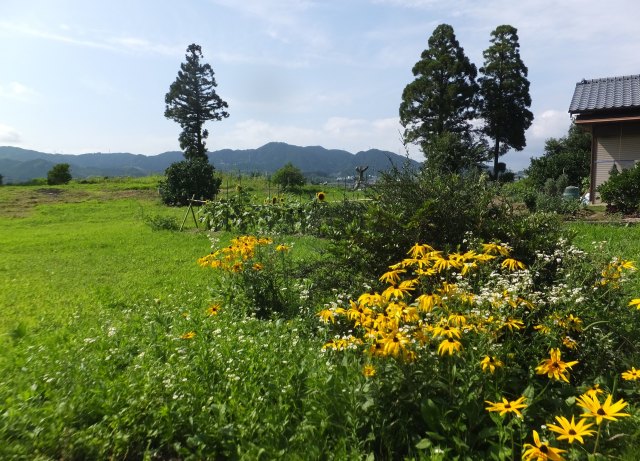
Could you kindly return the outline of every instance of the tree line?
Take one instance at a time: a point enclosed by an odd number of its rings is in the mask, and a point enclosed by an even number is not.
[[[423,152],[429,166],[449,172],[456,172],[478,165],[492,157],[494,174],[500,170],[498,158],[510,149],[521,150],[526,146],[525,132],[531,125],[534,116],[529,110],[531,99],[529,92],[528,70],[521,58],[517,29],[509,25],[498,26],[491,34],[490,45],[483,53],[484,62],[478,73],[476,66],[468,59],[456,38],[453,28],[447,24],[441,24],[434,30],[420,59],[412,69],[415,79],[404,88],[399,110],[401,123],[404,128],[403,138],[406,143],[417,144]],[[494,144],[489,146],[488,140]]]
[[[510,149],[522,150],[526,145],[524,133],[533,121],[533,115],[529,110],[531,103],[527,68],[520,57],[517,29],[509,25],[501,25],[491,33],[490,46],[483,52],[484,62],[478,78],[478,69],[466,56],[450,25],[441,24],[434,30],[420,59],[411,70],[415,78],[403,91],[399,110],[404,142],[417,144],[423,152],[428,166],[449,172],[459,172],[493,158],[495,176],[500,171],[498,158]],[[176,79],[165,96],[165,117],[178,122],[183,130],[178,138],[186,160],[169,166],[160,188],[165,204],[185,204],[191,196],[210,198],[218,191],[219,183],[213,176],[213,168],[208,161],[206,148],[207,130],[202,127],[209,120],[219,121],[229,116],[228,105],[216,92],[217,85],[211,65],[201,62],[202,52],[200,45],[192,44],[187,48],[186,61],[182,63]],[[482,121],[480,128],[473,128],[476,120]],[[494,144],[489,148],[489,139]]]

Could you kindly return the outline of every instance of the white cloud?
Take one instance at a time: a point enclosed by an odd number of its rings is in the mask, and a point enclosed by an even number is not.
[[[21,136],[17,130],[7,125],[0,124],[0,142],[15,143],[21,143]]]
[[[182,52],[184,47],[175,45],[168,45],[151,42],[143,38],[135,37],[110,37],[112,36],[101,37],[97,34],[91,34],[97,36],[89,38],[84,38],[91,33],[84,31],[75,30],[66,25],[59,28],[62,32],[53,31],[41,26],[35,26],[23,23],[11,23],[4,21],[0,21],[0,30],[5,30],[22,35],[36,37],[45,40],[64,43],[72,45],[105,50],[115,52],[121,52],[150,53],[162,55],[173,56]]]
[[[21,83],[17,82],[10,82],[6,84],[0,83],[0,98],[4,98],[26,102],[32,101],[37,95],[37,92],[31,88]]]
[[[570,124],[570,118],[567,112],[555,110],[547,110],[534,116],[534,120],[527,134],[531,136],[532,140],[545,140],[552,137],[557,138],[566,135]]]

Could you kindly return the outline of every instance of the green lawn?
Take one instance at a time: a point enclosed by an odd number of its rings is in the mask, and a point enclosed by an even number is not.
[[[187,223],[187,232],[154,231],[145,223],[143,217],[161,214],[181,220],[185,210],[162,207],[152,190],[139,188],[142,184],[132,181],[129,189],[123,189],[121,183],[73,185],[52,188],[32,187],[0,187],[0,238],[2,253],[0,260],[0,304],[2,311],[0,322],[0,345],[6,347],[11,334],[29,335],[66,324],[72,315],[90,315],[98,310],[131,303],[144,298],[164,298],[180,289],[203,290],[210,275],[197,266],[196,259],[210,249],[210,243],[204,232],[193,232],[193,221]],[[59,191],[52,200],[46,189]],[[31,203],[41,195],[43,204]],[[23,202],[16,205],[16,196]]]

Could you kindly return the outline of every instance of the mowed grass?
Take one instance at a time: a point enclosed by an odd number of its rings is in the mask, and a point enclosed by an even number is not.
[[[144,298],[163,299],[181,288],[204,289],[211,274],[197,266],[196,259],[209,250],[210,244],[204,232],[194,232],[194,220],[186,221],[186,232],[154,231],[144,222],[144,216],[173,216],[181,222],[185,210],[163,207],[155,191],[155,182],[146,178],[140,180],[104,182],[99,184],[74,184],[52,187],[0,187],[0,311],[0,347],[8,347],[12,338],[34,335],[43,329],[50,330],[67,324],[73,315],[90,316],[100,310],[130,304]]]

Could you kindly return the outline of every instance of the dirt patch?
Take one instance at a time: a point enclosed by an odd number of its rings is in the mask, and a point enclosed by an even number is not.
[[[41,189],[37,189],[35,192],[42,194],[45,194],[53,196],[57,196],[65,192],[61,189],[51,188],[43,188]]]

